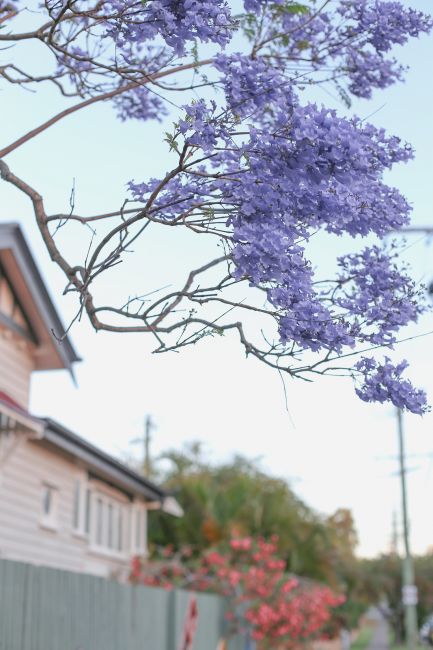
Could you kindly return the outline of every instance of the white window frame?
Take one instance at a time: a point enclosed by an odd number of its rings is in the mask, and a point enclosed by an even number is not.
[[[80,537],[87,537],[85,528],[86,524],[86,495],[88,487],[87,475],[84,471],[74,476],[72,499],[72,521],[71,523],[73,534]],[[78,486],[78,501],[76,501],[76,490]],[[78,508],[78,512],[76,513],[76,505]],[[76,521],[76,515],[78,515]]]
[[[148,521],[146,505],[142,502],[134,502],[131,512],[132,516],[130,530],[131,530],[130,541],[130,548],[132,555],[147,555],[148,549],[147,541],[148,535]]]
[[[72,510],[72,530],[74,535],[86,539],[88,543],[88,550],[92,553],[118,559],[125,560],[134,555],[147,555],[147,538],[148,522],[147,507],[145,502],[136,500],[131,502],[128,497],[114,488],[95,478],[89,478],[85,471],[75,476],[74,489],[72,496],[74,508],[76,480],[80,482],[79,517],[79,526],[74,528],[74,510]],[[98,503],[100,499],[102,507],[102,541],[98,540]],[[110,505],[112,509],[112,542],[110,547],[108,544],[108,514]],[[140,537],[137,545],[137,514],[139,514],[140,522]],[[120,532],[119,514],[121,514],[122,523]],[[121,536],[121,544],[119,549],[119,532]],[[89,519],[87,520],[89,506]]]
[[[106,555],[120,559],[126,559],[128,556],[128,547],[127,528],[125,524],[128,520],[129,501],[114,496],[108,491],[103,490],[99,487],[91,487],[90,504],[90,530],[88,535],[90,550],[96,553]],[[101,503],[102,511],[102,518],[101,522],[102,526],[102,540],[98,539],[99,502]],[[119,511],[122,515],[121,547],[119,549]],[[111,545],[109,545],[109,513],[111,510],[112,524]]]
[[[43,481],[41,485],[40,496],[40,518],[39,522],[42,527],[53,531],[57,531],[59,527],[59,490],[57,486],[47,481]],[[49,512],[45,512],[44,503],[44,496],[46,491],[48,491],[50,496],[50,505]]]
[[[86,481],[85,487],[83,491],[84,495],[83,497],[84,501],[83,514],[83,532],[85,537],[89,539],[92,531],[92,518],[94,514],[93,509],[94,507],[92,493],[92,489],[89,483]]]

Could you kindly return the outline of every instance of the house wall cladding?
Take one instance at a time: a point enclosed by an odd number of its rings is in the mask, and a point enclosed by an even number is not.
[[[172,591],[150,587],[127,585],[92,576],[5,560],[0,560],[0,650],[178,650],[190,596],[188,592],[178,590]],[[197,594],[199,618],[193,650],[216,650],[225,630],[224,601],[216,595]],[[238,637],[230,640],[228,650],[244,650],[244,640]]]
[[[38,447],[20,435],[12,454],[7,458],[7,462],[0,467],[0,557],[25,562],[29,561],[33,563],[76,571],[83,570],[82,561],[84,544],[71,535],[73,515],[74,471],[78,472],[70,461]],[[47,480],[59,488],[59,526],[57,531],[44,530],[40,525],[41,514],[42,484]]]
[[[0,558],[58,568],[66,570],[105,576],[127,573],[131,557],[126,552],[122,558],[96,552],[91,546],[86,538],[77,534],[73,527],[73,514],[75,481],[86,477],[86,473],[79,466],[69,459],[26,439],[23,434],[19,434],[16,443],[12,442],[13,450],[5,462],[1,457],[1,443],[0,447]],[[41,526],[42,486],[47,482],[57,488],[57,525],[54,531]],[[123,494],[113,489],[110,491],[122,500]]]
[[[0,323],[0,389],[8,394],[19,403],[22,407],[26,408],[29,400],[29,389],[31,372],[34,370],[34,362],[32,354],[31,345],[14,335]]]

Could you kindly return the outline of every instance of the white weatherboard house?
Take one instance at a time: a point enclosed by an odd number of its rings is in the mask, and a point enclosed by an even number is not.
[[[132,556],[146,553],[147,541],[148,511],[159,508],[177,517],[182,514],[181,508],[172,497],[142,476],[51,419],[35,417],[28,412],[29,385],[32,372],[53,369],[69,369],[79,360],[68,338],[59,343],[52,333],[65,331],[18,224],[0,224],[0,558],[15,560],[103,576],[126,576]]]

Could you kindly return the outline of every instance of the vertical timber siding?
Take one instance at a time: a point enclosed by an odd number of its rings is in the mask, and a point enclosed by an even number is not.
[[[128,570],[130,558],[120,559],[92,553],[87,540],[74,534],[73,523],[74,488],[76,479],[82,476],[80,468],[72,461],[27,439],[23,434],[18,434],[20,438],[6,461],[0,465],[0,558],[86,573],[93,573],[106,576]],[[50,530],[41,526],[42,484],[47,481],[58,490],[58,526],[56,530]]]
[[[0,560],[0,650],[178,650],[185,616],[190,595],[186,592],[139,586],[126,585],[96,577],[4,560]],[[224,601],[217,596],[200,593],[197,597],[199,617],[193,650],[217,650],[218,643],[224,634]],[[238,638],[231,641],[230,650],[243,650],[243,640]]]
[[[13,334],[10,330],[6,329],[0,323],[0,391],[4,391],[19,403],[22,407],[27,408],[29,400],[29,389],[31,373],[34,369],[34,361],[31,350],[31,345],[19,336]]]

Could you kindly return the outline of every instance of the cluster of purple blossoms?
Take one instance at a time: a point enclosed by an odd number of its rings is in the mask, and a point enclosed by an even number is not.
[[[200,99],[184,107],[185,114],[176,125],[172,145],[180,151],[184,146],[201,160],[199,168],[192,164],[165,182],[151,208],[153,217],[163,221],[174,220],[196,209],[211,211],[216,203],[219,213],[226,213],[226,228],[231,237],[232,276],[264,291],[277,320],[281,345],[337,355],[360,344],[392,346],[401,327],[417,320],[424,310],[419,291],[404,267],[398,267],[395,253],[373,246],[339,259],[336,280],[325,285],[318,280],[307,252],[310,236],[319,230],[336,235],[366,236],[373,234],[380,237],[409,223],[410,206],[399,191],[383,182],[383,174],[396,163],[409,161],[413,155],[411,147],[383,130],[356,118],[340,118],[336,112],[313,104],[301,105],[296,89],[296,83],[276,56],[285,51],[288,58],[307,47],[318,65],[331,60],[346,74],[352,94],[368,98],[373,88],[384,87],[401,77],[401,68],[383,56],[390,47],[431,28],[431,20],[394,2],[353,0],[339,4],[340,23],[335,23],[335,14],[323,12],[312,19],[301,12],[278,11],[278,25],[294,35],[290,42],[278,46],[268,57],[221,53],[213,60],[225,98],[221,104]],[[425,411],[425,395],[400,377],[405,367],[365,360],[355,367],[364,377],[364,385],[356,391],[365,401],[389,401],[420,414]],[[130,183],[133,199],[145,203],[162,181],[154,180],[148,183]],[[245,10],[255,13],[285,2],[269,3],[262,0],[245,0]],[[187,2],[148,3],[142,11],[153,11],[151,6],[163,4],[168,10],[186,6]],[[158,32],[174,50],[180,50],[159,27]],[[390,28],[388,32],[382,16],[389,16]],[[329,40],[326,56],[318,55]],[[184,43],[190,36],[179,30]],[[219,40],[208,35],[201,40]]]
[[[15,10],[16,8],[13,3],[17,3],[18,0],[0,0],[0,14]]]
[[[246,12],[252,12],[256,13],[260,12],[263,8],[268,5],[279,6],[283,6],[286,4],[286,0],[244,0],[243,4]]]
[[[365,248],[361,253],[349,255],[339,258],[338,262],[341,272],[339,279],[342,295],[336,294],[335,304],[347,311],[347,313],[359,319],[358,341],[369,342],[375,345],[392,345],[396,340],[396,333],[403,327],[416,320],[426,309],[422,296],[423,287],[418,287],[410,277],[407,269],[397,264],[398,253],[390,254],[377,246]]]
[[[85,73],[91,71],[93,67],[92,61],[86,50],[79,46],[74,45],[69,48],[67,53],[63,52],[57,53],[57,71],[60,73],[66,73],[72,79],[75,75]]]
[[[401,2],[378,0],[342,0],[337,12],[349,23],[345,28],[348,33],[356,33],[360,35],[363,43],[367,43],[378,52],[387,52],[396,44],[403,45],[412,37],[418,37],[421,32],[427,32],[431,29],[432,23],[431,17],[409,7],[404,7]]]
[[[361,386],[356,388],[356,394],[365,402],[390,402],[400,409],[406,409],[415,414],[422,415],[430,410],[424,390],[415,388],[410,381],[401,377],[408,364],[406,360],[395,366],[387,356],[382,364],[372,358],[364,357],[355,366],[355,370],[364,378]]]
[[[153,119],[160,121],[167,116],[168,111],[165,103],[159,95],[154,92],[152,88],[148,88],[144,86],[140,86],[114,98],[113,103],[117,111],[117,115],[121,121],[126,121],[130,119],[144,120],[149,120]]]
[[[355,345],[354,329],[334,311],[335,305],[327,306],[315,288],[311,265],[305,257],[305,248],[310,233],[321,228],[335,234],[349,233],[353,235],[382,234],[408,222],[409,205],[398,192],[383,185],[381,178],[383,171],[395,161],[406,160],[412,153],[396,139],[386,137],[383,131],[356,121],[340,119],[332,112],[310,105],[306,107],[295,106],[285,129],[268,135],[261,130],[251,130],[250,141],[242,147],[248,159],[236,183],[221,180],[223,200],[236,207],[236,214],[229,219],[233,229],[234,248],[232,253],[237,277],[249,277],[252,284],[268,287],[268,299],[280,313],[280,336],[283,341],[295,341],[302,346],[317,350],[323,347],[340,351],[342,345]],[[229,172],[234,175],[236,163],[227,155]],[[370,261],[366,253],[364,261],[368,267]],[[403,291],[409,291],[409,285],[405,282]],[[356,260],[361,273],[361,260]]]
[[[107,34],[114,38],[119,48],[132,42],[143,43],[157,39],[161,39],[179,55],[184,54],[186,43],[196,40],[203,42],[211,42],[224,46],[230,41],[233,29],[233,22],[227,0],[148,0],[144,2],[140,0],[110,0],[106,3],[106,11],[111,17],[107,18],[108,25]]]
[[[251,285],[264,288],[270,303],[277,311],[281,341],[317,351],[324,349],[340,353],[344,346],[354,347],[359,342],[391,345],[399,328],[417,319],[422,311],[415,286],[404,269],[398,269],[392,257],[377,247],[367,248],[361,253],[339,258],[340,273],[331,303],[320,285],[316,285],[311,263],[305,255],[310,233],[321,228],[335,234],[383,234],[408,222],[409,206],[400,194],[382,183],[381,176],[393,163],[410,159],[413,151],[396,138],[387,136],[383,130],[356,120],[339,119],[335,113],[312,105],[301,107],[294,100],[284,126],[279,116],[277,131],[251,126],[248,138],[244,138],[237,147],[233,146],[234,135],[224,116],[219,115],[215,104],[208,108],[203,99],[187,107],[185,119],[179,121],[179,134],[183,135],[186,143],[212,154],[212,164],[219,173],[193,177],[186,173],[168,181],[154,208],[161,210],[168,205],[163,218],[174,219],[193,206],[216,200],[226,208],[233,235],[232,259],[235,266],[234,277],[248,279]],[[144,202],[156,185],[130,185],[134,198]]]
[[[210,153],[221,140],[226,145],[232,142],[232,137],[231,133],[232,121],[225,114],[222,119],[220,110],[218,111],[216,102],[211,101],[209,107],[203,98],[188,105],[183,107],[185,111],[185,117],[178,122],[179,131],[185,138],[186,143],[200,148],[206,153]]]
[[[168,182],[164,184],[164,189],[158,192],[158,197],[152,201],[152,205],[148,214],[161,222],[172,222],[193,209],[206,204],[209,196],[209,188],[206,177],[202,178],[181,176],[175,176]],[[146,183],[144,182],[138,183],[132,180],[128,184],[128,189],[134,201],[140,202],[146,204],[151,196],[162,184],[161,179],[155,178]],[[202,168],[199,168],[195,171],[206,171]]]
[[[346,37],[354,40],[356,47],[350,48],[346,55],[346,65],[350,78],[349,90],[356,96],[367,98],[371,96],[372,88],[384,88],[402,79],[404,68],[397,63],[394,58],[386,59],[384,55],[396,45],[403,45],[411,37],[416,37],[431,30],[433,24],[431,17],[410,8],[406,8],[399,2],[390,2],[378,0],[371,2],[364,0],[348,0],[342,2],[338,10],[339,14],[344,18],[345,24],[344,30]]]
[[[282,73],[278,68],[273,68],[261,58],[254,59],[241,53],[231,54],[220,54],[215,59],[215,68],[224,74],[221,80],[224,90],[227,107],[232,113],[245,119],[254,119],[263,122],[270,114],[275,124],[275,112],[285,113],[285,119],[297,101],[294,96],[293,81]]]
[[[310,253],[311,236],[382,237],[408,224],[411,207],[399,191],[386,183],[383,176],[394,164],[411,160],[412,148],[383,130],[356,118],[341,118],[336,111],[301,101],[303,87],[316,83],[333,85],[349,107],[351,95],[363,98],[402,79],[404,68],[392,57],[393,47],[432,30],[433,19],[394,0],[337,0],[319,5],[313,0],[242,0],[106,0],[89,9],[86,1],[46,0],[42,5],[47,15],[40,33],[57,63],[52,79],[65,95],[98,100],[110,97],[120,119],[160,120],[170,114],[164,99],[183,110],[167,140],[177,162],[165,178],[129,183],[131,197],[146,206],[139,216],[164,224],[176,222],[223,238],[231,275],[230,286],[237,279],[259,289],[278,332],[268,354],[283,354],[295,368],[303,352],[322,353],[324,362],[360,345],[392,347],[401,328],[416,321],[424,311],[419,289],[410,278],[407,269],[398,265],[396,253],[373,245],[338,258],[335,277],[324,281],[317,277]],[[425,411],[425,395],[400,377],[406,365],[364,359],[354,369],[365,381],[357,391],[362,400],[390,401],[419,414]],[[50,76],[34,79],[11,68],[18,77],[13,83],[41,83]],[[17,0],[0,0],[0,14],[13,10]],[[237,15],[242,4],[246,14]]]
[[[333,65],[347,78],[349,92],[357,97],[370,98],[374,88],[384,88],[401,79],[404,69],[392,58],[385,58],[394,45],[403,45],[411,37],[416,37],[431,30],[433,23],[431,17],[413,9],[404,7],[402,3],[385,0],[342,0],[333,11],[322,11],[312,17],[310,12],[292,10],[282,2],[266,2],[266,0],[245,0],[246,9],[261,16],[265,7],[269,11],[269,39],[271,51],[280,58],[295,59],[299,57],[311,60],[312,68],[316,70]],[[290,36],[272,41],[272,34],[285,34]]]
[[[363,98],[370,98],[372,93],[372,88],[378,88],[383,89],[403,79],[404,67],[398,64],[394,59],[390,60],[385,60],[382,56],[372,52],[366,51],[358,51],[354,49],[347,54],[346,65],[349,74],[350,82],[348,86],[349,91],[355,96]]]

